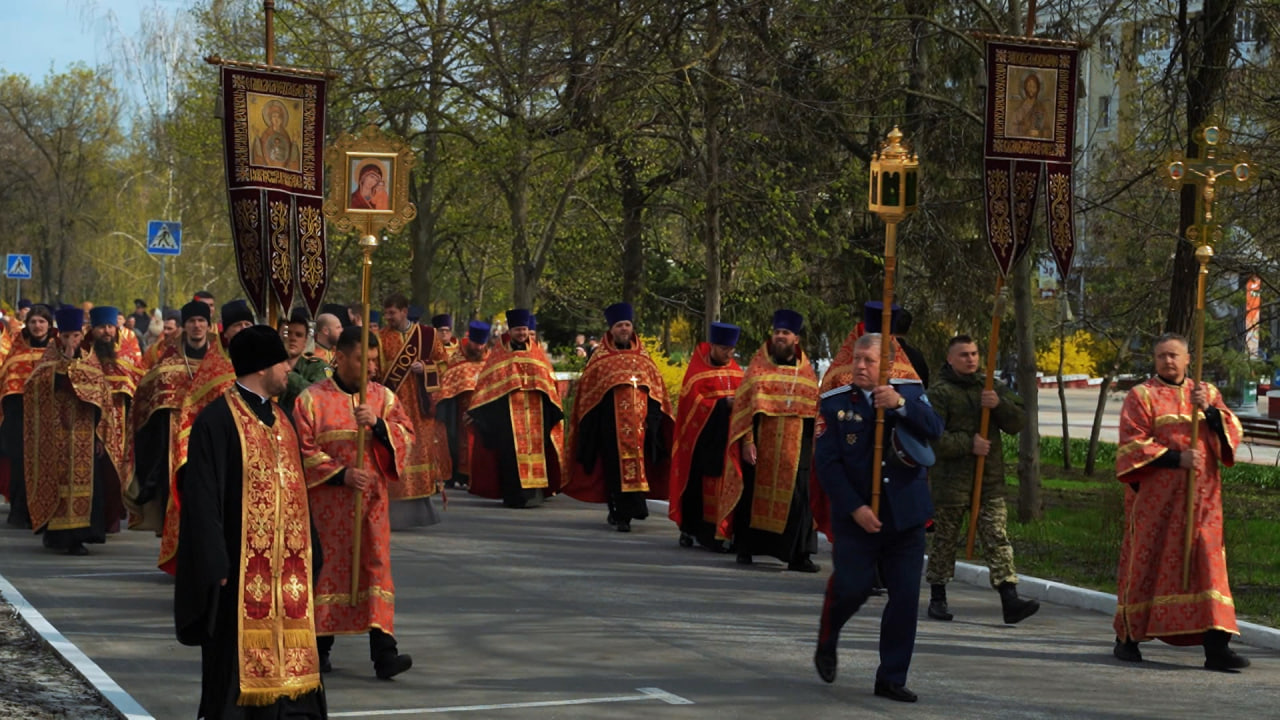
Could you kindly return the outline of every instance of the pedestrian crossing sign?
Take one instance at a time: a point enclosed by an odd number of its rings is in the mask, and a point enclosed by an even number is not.
[[[181,239],[182,227],[180,222],[158,221],[153,221],[148,222],[147,253],[155,255],[181,255]]]
[[[5,274],[8,279],[32,279],[31,269],[32,265],[31,260],[31,255],[27,254],[8,254],[5,266]]]

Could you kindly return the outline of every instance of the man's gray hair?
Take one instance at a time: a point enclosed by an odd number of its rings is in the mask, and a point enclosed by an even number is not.
[[[881,344],[881,333],[865,333],[856,340],[854,347],[855,350],[862,349],[866,349],[872,347],[879,347]]]
[[[1188,352],[1190,347],[1188,339],[1182,334],[1171,332],[1167,332],[1157,337],[1153,345],[1153,349],[1166,342],[1173,341],[1180,342]]]

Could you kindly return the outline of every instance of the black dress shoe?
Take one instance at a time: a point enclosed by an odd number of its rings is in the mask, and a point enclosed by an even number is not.
[[[1233,672],[1250,666],[1251,662],[1245,657],[1228,648],[1224,648],[1207,654],[1203,667],[1207,669],[1224,672]]]
[[[404,653],[382,663],[375,663],[375,673],[378,679],[388,680],[412,667],[412,658]]]
[[[681,532],[679,538],[679,545],[685,548],[689,548],[693,546],[694,540],[693,536],[687,533]]]
[[[736,559],[737,564],[744,565],[749,565],[753,564],[752,555],[744,553],[738,553]]]
[[[819,644],[814,656],[814,664],[820,678],[827,683],[833,683],[836,677],[838,661],[835,648],[825,648]]]
[[[795,561],[788,563],[787,570],[808,573],[816,573],[820,571],[820,567],[808,558],[806,558],[801,561]]]
[[[90,553],[88,549],[81,543],[75,543],[67,548],[65,552],[67,555],[76,556],[88,556]]]
[[[322,654],[320,657],[320,661],[319,665],[321,673],[327,674],[332,672],[332,666],[329,654]]]
[[[631,531],[631,526],[630,519],[618,518],[616,522],[615,528],[617,532],[627,533]]]
[[[614,512],[610,510],[607,516],[607,522],[610,526],[614,526],[618,522]]]
[[[894,685],[885,681],[877,680],[874,687],[874,693],[876,696],[883,697],[900,702],[917,702],[918,696],[903,685]]]
[[[1113,650],[1113,654],[1116,659],[1126,662],[1140,662],[1143,660],[1137,641],[1122,641],[1117,639]]]

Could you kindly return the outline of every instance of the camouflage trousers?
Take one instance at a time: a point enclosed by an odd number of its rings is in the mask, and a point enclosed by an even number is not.
[[[980,504],[975,545],[980,548],[989,571],[991,585],[994,589],[1006,582],[1017,583],[1012,547],[1006,532],[1007,514],[1005,498],[999,497],[990,499],[984,498]],[[971,509],[967,506],[936,507],[933,520],[935,530],[929,552],[926,579],[929,584],[945,584],[953,578],[957,553],[962,552],[967,542],[967,533],[961,533]]]

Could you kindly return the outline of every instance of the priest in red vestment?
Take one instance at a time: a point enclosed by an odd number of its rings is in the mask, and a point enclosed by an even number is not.
[[[1226,407],[1218,390],[1208,383],[1197,384],[1186,376],[1190,358],[1186,338],[1168,333],[1157,339],[1154,351],[1157,376],[1130,390],[1122,406],[1116,477],[1125,484],[1125,527],[1118,569],[1115,656],[1123,661],[1140,662],[1139,642],[1157,637],[1172,645],[1204,645],[1206,668],[1228,672],[1249,666],[1249,661],[1227,647],[1231,636],[1239,634],[1228,579],[1224,544],[1220,465],[1233,466],[1243,430],[1237,417]],[[1194,472],[1191,562],[1188,585],[1183,584],[1188,472]],[[1192,418],[1200,424],[1196,446],[1191,445]]]
[[[690,548],[695,542],[719,552],[724,551],[723,533],[718,533],[717,525],[721,517],[716,504],[720,477],[723,473],[725,453],[735,393],[743,378],[743,370],[732,357],[741,331],[736,325],[714,322],[710,326],[708,341],[698,345],[686,371],[677,408],[675,439],[671,464],[669,516],[680,529],[679,545]]]
[[[393,487],[403,482],[414,436],[412,426],[396,395],[378,382],[369,381],[365,403],[359,404],[360,369],[377,347],[377,337],[371,334],[369,354],[361,348],[361,328],[344,329],[335,348],[333,376],[304,390],[295,403],[294,415],[302,449],[313,518],[325,558],[316,585],[316,624],[322,666],[327,673],[335,634],[368,634],[371,658],[377,677],[387,680],[411,667],[411,656],[399,654],[394,636],[395,587],[391,576],[389,498]],[[364,457],[357,463],[357,437],[364,433]],[[356,531],[357,495],[362,495],[359,535]],[[356,596],[352,596],[352,573],[358,574]],[[357,541],[360,561],[353,566]]]
[[[431,496],[443,488],[444,481],[452,475],[447,443],[443,432],[438,432],[431,395],[440,388],[438,363],[448,359],[440,336],[435,329],[409,321],[408,299],[402,294],[392,294],[384,302],[383,320],[379,334],[378,373],[374,377],[397,396],[400,406],[412,425],[415,441],[409,449],[401,479],[391,489],[391,501],[414,500]],[[432,524],[436,519],[428,501],[422,500],[411,510],[407,508],[392,513],[407,519],[405,523],[396,522],[396,527]]]
[[[475,439],[474,430],[466,414],[471,405],[478,378],[488,354],[488,344],[491,328],[487,323],[471,320],[466,336],[459,341],[446,367],[442,372],[441,387],[436,399],[436,419],[445,430],[450,450],[452,465],[452,478],[446,483],[448,487],[468,488],[470,474],[470,458]]]
[[[111,434],[105,441],[108,454],[116,463],[116,474],[126,485],[133,476],[134,468],[133,438],[130,409],[140,376],[132,354],[125,351],[118,337],[113,337],[112,330],[117,328],[117,321],[120,316],[119,310],[111,306],[96,306],[89,311],[90,331],[83,352],[86,361],[103,371],[110,393]],[[118,518],[112,518],[108,526],[118,530]]]
[[[490,350],[477,378],[467,415],[479,441],[472,446],[468,491],[472,494],[491,499],[502,499],[505,506],[513,508],[532,508],[560,490],[563,452],[563,411],[550,360],[529,329],[534,319],[529,310],[517,308],[505,313],[509,332],[502,335]]]
[[[809,557],[818,549],[809,495],[814,421],[818,412],[818,385],[816,375],[798,340],[804,320],[797,312],[783,308],[774,313],[772,338],[755,353],[735,396],[718,502],[722,526],[730,531],[739,564],[752,564],[754,555],[770,555],[786,563],[789,570],[811,572],[819,570]]]
[[[57,332],[53,327],[53,314],[46,305],[35,305],[28,311],[25,326],[16,337],[0,369],[0,409],[3,413],[3,419],[0,423],[0,450],[9,463],[9,513],[6,521],[9,526],[24,529],[32,528],[28,507],[25,476],[24,411],[23,395],[26,381],[41,361]]]
[[[609,503],[608,521],[618,532],[629,532],[632,520],[648,517],[646,498],[668,500],[669,463],[675,422],[665,383],[633,327],[634,311],[628,303],[615,303],[604,310],[610,330],[599,348],[592,354],[580,378],[572,411],[564,487],[565,494],[586,502]]]
[[[234,384],[236,375],[227,355],[210,330],[211,311],[208,303],[194,299],[182,307],[182,332],[141,380],[134,397],[134,426],[135,486],[127,495],[131,513],[131,528],[142,530],[160,530],[162,537],[158,566],[170,574],[175,572],[180,519],[181,500],[176,488],[178,473],[187,461],[188,434],[195,416]]]
[[[43,545],[73,555],[89,555],[85,543],[103,543],[113,524],[117,530],[122,509],[120,482],[116,469],[119,458],[111,457],[109,440],[114,434],[109,386],[101,370],[83,359],[80,348],[83,332],[84,312],[68,305],[56,313],[60,333],[28,380],[24,397],[24,438],[28,451],[25,456],[29,508],[33,530],[43,534]]]
[[[322,720],[327,714],[316,639],[312,573],[318,555],[312,541],[307,492],[297,436],[283,410],[269,399],[285,390],[289,358],[276,331],[260,324],[239,330],[228,348],[236,377],[234,385],[209,403],[191,424],[187,465],[181,470],[182,519],[174,597],[174,617],[177,639],[184,645],[201,646],[201,699],[196,715],[207,720]]]

